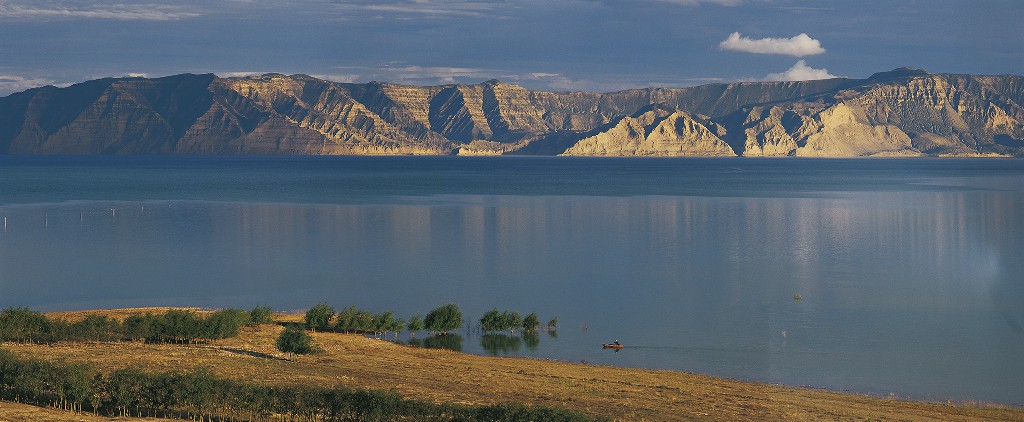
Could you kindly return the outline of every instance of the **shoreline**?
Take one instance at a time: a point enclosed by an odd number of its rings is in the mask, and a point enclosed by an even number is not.
[[[928,402],[844,392],[730,379],[677,371],[616,367],[525,357],[491,357],[439,349],[418,348],[354,334],[313,333],[314,341],[324,352],[311,355],[283,355],[273,347],[274,338],[284,328],[276,324],[244,328],[238,337],[213,341],[200,345],[176,345],[123,342],[63,343],[49,345],[3,343],[2,347],[20,356],[89,363],[104,373],[132,365],[151,371],[182,371],[206,366],[219,375],[241,381],[272,385],[342,385],[352,388],[393,390],[406,397],[442,403],[491,404],[510,401],[530,405],[554,406],[619,420],[765,419],[774,420],[852,419],[949,420],[1024,420],[1024,408],[991,402]],[[118,317],[154,310],[155,309],[113,310],[57,312],[48,315],[71,319],[97,313]],[[301,315],[275,314],[276,322],[295,322]]]
[[[947,405],[947,404],[978,407],[1001,407],[1024,410],[1024,403],[1019,405],[985,400],[967,398],[963,399],[919,397],[891,392],[884,393],[880,392],[876,393],[861,391],[853,389],[837,389],[813,385],[796,385],[710,374],[674,369],[633,366],[621,366],[563,359],[528,356],[513,356],[480,354],[458,350],[452,350],[441,347],[426,347],[411,345],[399,341],[360,334],[326,333],[335,334],[360,336],[369,340],[385,342],[399,346],[419,350],[440,350],[472,356],[503,359],[522,359],[561,364],[611,368],[625,370],[650,371],[659,371],[714,378],[739,383],[751,383],[769,385],[784,388],[793,388],[828,393],[852,395],[883,400],[895,400]],[[47,316],[56,316],[72,322],[77,321],[88,315],[103,315],[121,320],[131,315],[150,312],[157,313],[169,310],[188,310],[203,314],[215,312],[221,308],[158,306],[144,307],[96,309],[44,312]],[[275,323],[303,323],[304,313],[300,310],[274,311]],[[472,336],[461,336],[466,339]]]

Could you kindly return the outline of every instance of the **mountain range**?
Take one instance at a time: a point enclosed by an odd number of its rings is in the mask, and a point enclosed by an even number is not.
[[[748,82],[703,85],[689,88],[645,88],[606,93],[536,91],[495,80],[473,85],[462,84],[422,87],[384,83],[338,83],[303,75],[270,74],[233,78],[188,74],[156,78],[102,78],[65,87],[46,86],[0,97],[0,154],[243,155],[448,155],[723,156],[1024,156],[1024,75],[985,76],[929,73],[919,69],[901,68],[862,79],[841,78],[798,82]]]

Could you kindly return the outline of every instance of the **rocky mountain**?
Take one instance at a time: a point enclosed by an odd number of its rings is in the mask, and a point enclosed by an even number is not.
[[[733,149],[715,134],[722,132],[722,128],[710,120],[695,117],[676,108],[658,104],[646,108],[632,115],[620,118],[616,122],[576,142],[562,153],[566,155],[615,156],[735,156]]]
[[[485,155],[512,154],[648,156],[848,156],[923,155],[951,156],[1024,155],[1024,76],[985,76],[936,74],[905,68],[861,78],[797,82],[752,82],[707,85],[680,89],[652,88],[603,93],[533,91],[494,80],[479,84],[420,87],[380,83],[354,84],[336,83],[307,76],[271,74],[240,78],[185,74],[160,78],[112,78],[89,81],[64,88],[40,87],[0,98],[0,154],[220,154],[363,155],[436,154]]]

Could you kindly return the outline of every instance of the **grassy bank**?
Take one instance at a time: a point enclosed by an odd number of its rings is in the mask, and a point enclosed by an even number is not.
[[[239,336],[198,345],[126,343],[86,343],[43,345],[6,343],[2,346],[19,356],[91,363],[102,372],[112,372],[130,365],[152,372],[181,371],[207,367],[221,377],[264,385],[287,386],[317,385],[367,389],[392,390],[406,398],[441,403],[484,405],[511,401],[533,405],[560,407],[619,420],[840,420],[868,419],[895,420],[1024,420],[1024,410],[1016,408],[953,405],[896,400],[730,380],[678,372],[619,368],[533,359],[484,357],[441,350],[419,349],[353,335],[314,332],[314,342],[324,352],[306,357],[278,353],[273,343],[282,328],[273,324],[242,328]],[[105,313],[122,318],[135,311],[127,310]],[[83,317],[82,313],[60,315],[69,319]],[[278,316],[282,319],[297,320],[302,316]]]

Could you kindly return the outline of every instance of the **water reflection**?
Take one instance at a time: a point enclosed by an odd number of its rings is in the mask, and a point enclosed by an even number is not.
[[[540,338],[538,332],[522,332],[521,336],[525,345],[527,349],[536,351],[540,344]]]
[[[458,303],[469,321],[494,306],[535,311],[548,318],[558,316],[569,328],[540,342],[537,336],[481,337],[479,344],[454,335],[410,340],[410,344],[500,355],[516,354],[604,364],[668,368],[784,383],[936,397],[969,397],[1014,403],[1024,396],[1019,380],[1024,377],[1024,307],[1024,197],[1018,192],[965,191],[836,192],[801,198],[743,197],[613,197],[452,195],[414,198],[383,205],[320,205],[178,201],[97,201],[0,207],[9,227],[0,236],[0,306],[29,306],[46,309],[169,305],[250,307],[266,303],[284,310],[305,308],[319,302],[413,315],[445,303]],[[598,353],[597,346],[611,337],[638,347],[625,354]]]
[[[432,335],[422,339],[416,338],[410,338],[406,340],[405,344],[416,347],[435,349],[443,349],[460,352],[462,351],[462,337],[456,334],[450,334]]]

